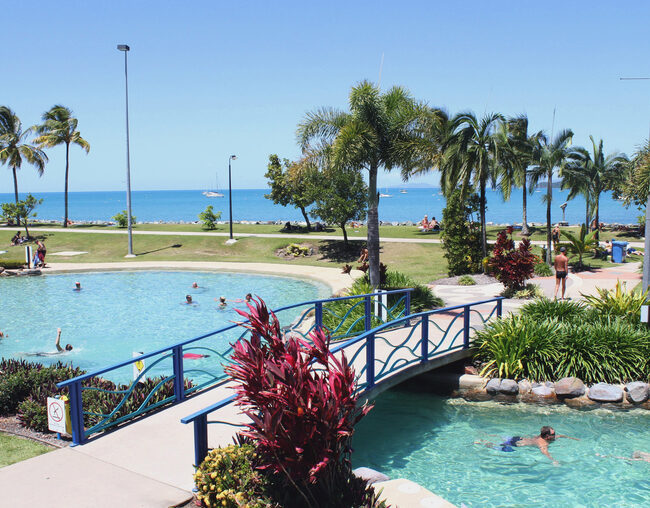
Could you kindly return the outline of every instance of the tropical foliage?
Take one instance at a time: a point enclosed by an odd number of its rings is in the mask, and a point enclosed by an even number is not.
[[[517,248],[512,238],[513,229],[510,227],[498,234],[489,263],[490,268],[499,282],[503,283],[506,289],[517,290],[524,288],[526,280],[533,276],[536,259],[532,252],[532,247],[529,240],[525,238],[520,242]]]
[[[202,222],[202,228],[208,230],[212,230],[216,229],[216,223],[221,217],[221,212],[219,211],[215,213],[212,205],[208,205],[205,210],[198,215],[199,220]]]
[[[19,200],[15,203],[4,203],[0,205],[2,210],[2,217],[9,222],[14,219],[17,219],[18,225],[22,219],[25,229],[27,238],[30,238],[28,226],[28,220],[37,215],[34,211],[38,205],[42,203],[43,199],[37,199],[29,193],[24,200]]]
[[[650,188],[650,139],[643,146],[639,147],[626,166],[624,174],[619,186],[615,190],[615,196],[623,200],[627,207],[632,204],[640,208],[645,208],[648,197],[648,191]]]
[[[118,227],[123,228],[128,226],[128,214],[127,210],[123,210],[112,217],[113,220],[117,222]],[[131,225],[135,225],[136,221],[136,217],[131,214]]]
[[[580,270],[584,268],[583,261],[583,256],[590,251],[594,250],[598,245],[598,241],[596,240],[597,230],[595,230],[587,234],[587,229],[584,223],[582,224],[578,236],[568,231],[563,231],[561,234],[567,238],[568,242],[562,245],[566,247],[569,253],[578,256],[578,261],[575,265],[576,269]]]
[[[33,141],[41,148],[51,148],[60,145],[65,145],[66,155],[64,197],[65,205],[63,227],[68,227],[68,194],[69,172],[69,155],[70,145],[74,144],[78,146],[88,153],[90,149],[90,144],[83,138],[77,129],[78,121],[73,115],[72,111],[67,107],[60,105],[56,105],[42,115],[43,124],[35,127],[36,132],[40,135]]]
[[[443,210],[443,219],[444,229],[441,234],[443,242],[444,256],[447,260],[449,276],[477,273],[481,270],[481,262],[483,258],[479,224],[473,220],[473,214],[479,209],[479,198],[475,195],[463,196],[462,191],[458,189],[448,196],[446,206]]]
[[[615,288],[611,290],[607,290],[600,288],[596,288],[598,295],[589,295],[581,294],[585,301],[594,309],[600,313],[612,317],[620,317],[634,324],[639,322],[641,306],[646,303],[648,295],[648,291],[643,292],[627,291],[626,283],[618,281]]]

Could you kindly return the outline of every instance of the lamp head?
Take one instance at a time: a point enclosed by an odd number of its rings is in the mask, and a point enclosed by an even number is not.
[[[130,50],[130,48],[128,45],[122,44],[120,44],[116,46],[118,50],[126,52]]]
[[[236,160],[237,158],[237,156],[235,155],[231,155],[230,158],[232,160]]]

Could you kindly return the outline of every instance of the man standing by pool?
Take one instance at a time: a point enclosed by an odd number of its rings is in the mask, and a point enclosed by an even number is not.
[[[554,295],[554,299],[557,299],[557,293],[561,283],[562,288],[561,291],[561,299],[564,300],[565,298],[566,283],[566,279],[568,272],[568,259],[565,254],[566,250],[565,246],[560,248],[560,253],[555,257],[554,264],[556,279],[555,291]]]

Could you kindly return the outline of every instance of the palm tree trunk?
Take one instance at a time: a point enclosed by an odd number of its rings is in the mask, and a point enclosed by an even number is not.
[[[65,207],[64,216],[63,226],[65,229],[68,225],[68,187],[69,165],[69,143],[66,143],[66,159],[65,178],[64,201],[65,202],[64,209]]]
[[[17,205],[19,200],[18,194],[17,175],[15,166],[12,166],[13,178],[14,182],[15,202]],[[20,228],[20,218],[17,214],[16,219],[18,228],[19,226]]]
[[[311,228],[311,225],[309,220],[308,215],[306,212],[305,207],[299,207],[304,218],[306,222],[308,232]]]
[[[546,215],[547,243],[547,249],[546,260],[549,265],[551,264],[551,242],[552,238],[551,225],[551,213],[552,191],[552,173],[553,169],[551,168],[548,173],[547,184],[547,211]]]
[[[379,232],[378,207],[379,197],[377,191],[377,179],[378,167],[374,162],[370,167],[369,171],[368,202],[368,220],[367,241],[369,264],[370,283],[374,289],[378,288],[380,283],[379,264]]]
[[[521,231],[522,236],[526,236],[530,234],[527,222],[527,189],[526,178],[524,177],[523,183],[522,188],[523,186],[523,196],[522,194],[523,199],[522,222],[522,233]]]
[[[585,228],[589,228],[590,224],[590,216],[589,203],[588,196],[585,196],[586,205],[585,210],[586,215],[585,216]]]
[[[597,194],[595,198],[595,204],[594,209],[596,224],[596,231],[595,238],[598,242],[599,240],[599,224],[600,226],[599,217],[599,194]]]
[[[482,243],[483,257],[487,257],[487,248],[486,225],[486,219],[485,215],[486,203],[486,182],[483,180],[481,180],[480,185],[480,215],[481,227]]]
[[[342,222],[340,225],[341,228],[343,233],[344,240],[344,244],[347,249],[348,243],[348,237],[347,232],[345,228],[346,222]]]

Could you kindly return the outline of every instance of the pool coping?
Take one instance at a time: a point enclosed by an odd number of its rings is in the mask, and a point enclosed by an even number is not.
[[[350,287],[356,278],[362,276],[363,272],[356,270],[352,270],[351,274],[343,274],[339,268],[320,267],[305,265],[297,265],[266,263],[208,262],[192,261],[130,261],[128,262],[85,263],[47,263],[47,267],[41,270],[43,275],[52,274],[94,272],[117,271],[131,271],[162,270],[167,269],[189,271],[204,271],[215,272],[219,271],[262,274],[314,280],[328,286],[334,295]]]

